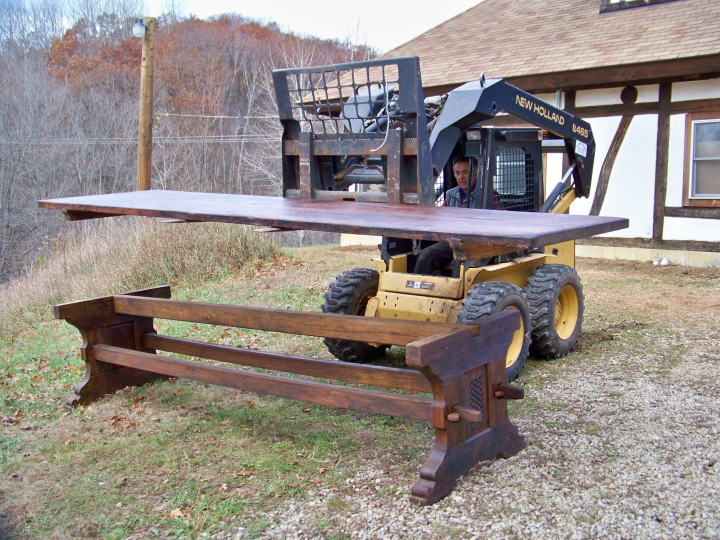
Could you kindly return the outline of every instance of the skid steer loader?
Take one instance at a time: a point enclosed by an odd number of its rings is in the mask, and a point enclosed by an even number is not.
[[[283,163],[284,197],[348,199],[404,204],[442,205],[445,193],[456,184],[452,172],[452,159],[459,155],[468,158],[477,172],[474,207],[502,212],[565,212],[576,197],[586,197],[590,191],[595,145],[589,124],[499,79],[480,79],[462,86],[441,97],[423,99],[417,58],[405,58],[275,72],[275,82],[285,135],[286,150]],[[584,308],[583,286],[574,268],[574,241],[563,242],[530,251],[499,245],[467,246],[448,237],[456,259],[436,275],[413,274],[419,253],[433,243],[422,239],[383,237],[376,269],[358,268],[344,272],[329,286],[322,309],[326,313],[362,315],[370,317],[468,324],[508,308],[520,311],[523,321],[509,349],[506,362],[507,376],[512,380],[520,374],[530,350],[544,358],[558,358],[572,351],[580,333]],[[328,338],[324,342],[335,357],[346,362],[368,362],[382,355],[387,345]],[[547,197],[543,196],[543,152],[564,152],[570,165],[564,178]],[[517,116],[537,128],[490,127],[487,123],[501,114]],[[381,156],[377,153],[383,145],[395,145]]]

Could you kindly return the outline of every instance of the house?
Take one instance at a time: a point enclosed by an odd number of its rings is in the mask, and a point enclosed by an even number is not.
[[[571,213],[629,217],[630,229],[577,242],[578,256],[647,260],[657,257],[668,258],[671,262],[697,266],[720,265],[720,0],[495,0],[485,0],[474,7],[383,55],[387,57],[420,56],[425,96],[442,94],[483,74],[488,78],[502,78],[591,122],[597,145],[593,187],[590,197],[574,202]],[[544,180],[551,189],[561,178],[563,164],[561,155],[547,155]],[[513,117],[495,117],[488,125],[521,123]]]

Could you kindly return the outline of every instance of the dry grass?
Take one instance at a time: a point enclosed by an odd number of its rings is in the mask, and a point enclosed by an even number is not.
[[[8,338],[43,314],[49,313],[48,306],[58,303],[170,283],[192,283],[231,273],[236,273],[251,261],[270,257],[276,252],[271,236],[252,233],[252,228],[226,224],[202,223],[165,223],[151,219],[124,217],[86,223],[77,235],[59,240],[48,261],[42,261],[31,273],[0,288],[0,318],[3,322],[0,337]]]

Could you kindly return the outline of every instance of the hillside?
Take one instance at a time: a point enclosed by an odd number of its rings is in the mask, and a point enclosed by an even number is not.
[[[0,242],[0,283],[18,276],[41,259],[46,259],[60,238],[77,226],[69,227],[58,213],[37,210],[38,199],[129,191],[135,187],[141,40],[132,37],[131,26],[142,7],[136,0],[102,0],[87,2],[18,0],[0,5]],[[271,74],[272,69],[364,59],[375,54],[368,47],[282,32],[274,23],[259,23],[236,13],[207,20],[179,17],[170,11],[159,18],[156,34],[152,187],[156,189],[273,195],[280,192],[280,124],[277,120]]]

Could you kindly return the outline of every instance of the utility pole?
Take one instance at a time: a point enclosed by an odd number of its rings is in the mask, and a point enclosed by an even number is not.
[[[136,190],[149,190],[151,186],[152,142],[153,114],[153,93],[154,71],[155,43],[156,17],[145,17],[144,19],[136,21],[133,30],[135,37],[142,37],[142,56],[140,90],[139,122],[138,129],[138,144],[137,167]],[[144,33],[140,36],[135,32],[141,23],[144,27]]]

